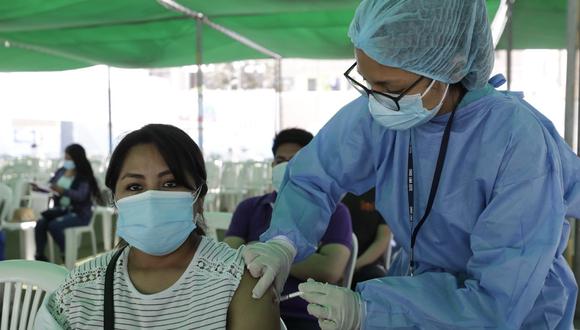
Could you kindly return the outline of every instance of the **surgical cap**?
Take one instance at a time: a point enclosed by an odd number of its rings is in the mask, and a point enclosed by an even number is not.
[[[494,58],[493,45],[486,11],[485,0],[363,0],[357,9],[348,33],[354,46],[382,65],[399,68],[449,84],[460,82],[469,90],[483,87],[486,83],[493,67]]]

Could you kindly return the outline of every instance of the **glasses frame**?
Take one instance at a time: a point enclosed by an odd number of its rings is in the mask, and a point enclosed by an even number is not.
[[[407,88],[396,97],[378,91],[372,90],[368,88],[362,84],[357,81],[349,75],[354,68],[357,64],[356,62],[348,68],[344,73],[345,78],[355,87],[359,87],[367,93],[367,96],[381,95],[393,101],[397,107],[396,111],[400,111],[400,107],[399,102],[407,93],[421,81],[425,77],[420,76],[416,81]],[[380,101],[380,99],[375,97],[376,99]]]

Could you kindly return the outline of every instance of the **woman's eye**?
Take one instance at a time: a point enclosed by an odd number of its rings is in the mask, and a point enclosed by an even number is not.
[[[178,187],[178,184],[174,181],[169,181],[163,184],[164,188],[173,188]]]
[[[131,184],[126,187],[126,190],[131,191],[138,191],[142,190],[142,189],[141,185],[135,184]]]

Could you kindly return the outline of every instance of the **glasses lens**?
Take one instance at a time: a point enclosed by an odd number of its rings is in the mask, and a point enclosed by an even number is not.
[[[363,95],[367,95],[367,92],[360,86],[352,81],[349,80],[350,85],[356,90]]]
[[[349,82],[352,87],[362,94],[366,95],[367,93],[364,88],[360,87],[362,86],[366,86],[365,81],[361,75],[360,75],[357,70],[355,66],[349,73],[348,75],[352,80],[349,79]]]
[[[388,97],[387,96],[376,93],[371,93],[372,97],[380,104],[386,108],[393,111],[399,111],[400,109],[398,104],[395,100]]]

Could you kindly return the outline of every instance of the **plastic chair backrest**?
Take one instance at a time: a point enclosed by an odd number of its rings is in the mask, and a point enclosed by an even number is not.
[[[218,164],[217,165],[215,161],[206,161],[205,164],[207,176],[207,178],[206,182],[210,190],[218,189],[220,184],[220,168]]]
[[[10,220],[13,211],[12,206],[12,191],[9,186],[4,184],[0,183],[0,227],[3,222]]]
[[[2,301],[2,309],[0,315],[0,330],[11,329],[32,329],[37,312],[48,293],[54,291],[64,280],[68,272],[65,268],[54,264],[40,261],[20,260],[9,260],[0,262],[0,286],[3,290]]]
[[[204,215],[208,229],[208,236],[212,237],[217,240],[218,239],[217,230],[228,230],[231,220],[233,214],[228,212],[205,212]]]
[[[358,240],[356,235],[352,232],[352,244],[351,255],[348,262],[343,276],[341,285],[346,288],[350,288],[352,281],[355,269],[356,262],[358,253]]]
[[[28,203],[27,207],[33,210],[36,218],[40,218],[42,212],[48,209],[49,204],[50,200],[50,195],[47,193],[37,192],[31,191],[28,197]]]
[[[389,243],[384,255],[385,265],[385,270],[389,270],[392,259],[393,241],[394,237],[392,232],[390,232],[389,237]]]

